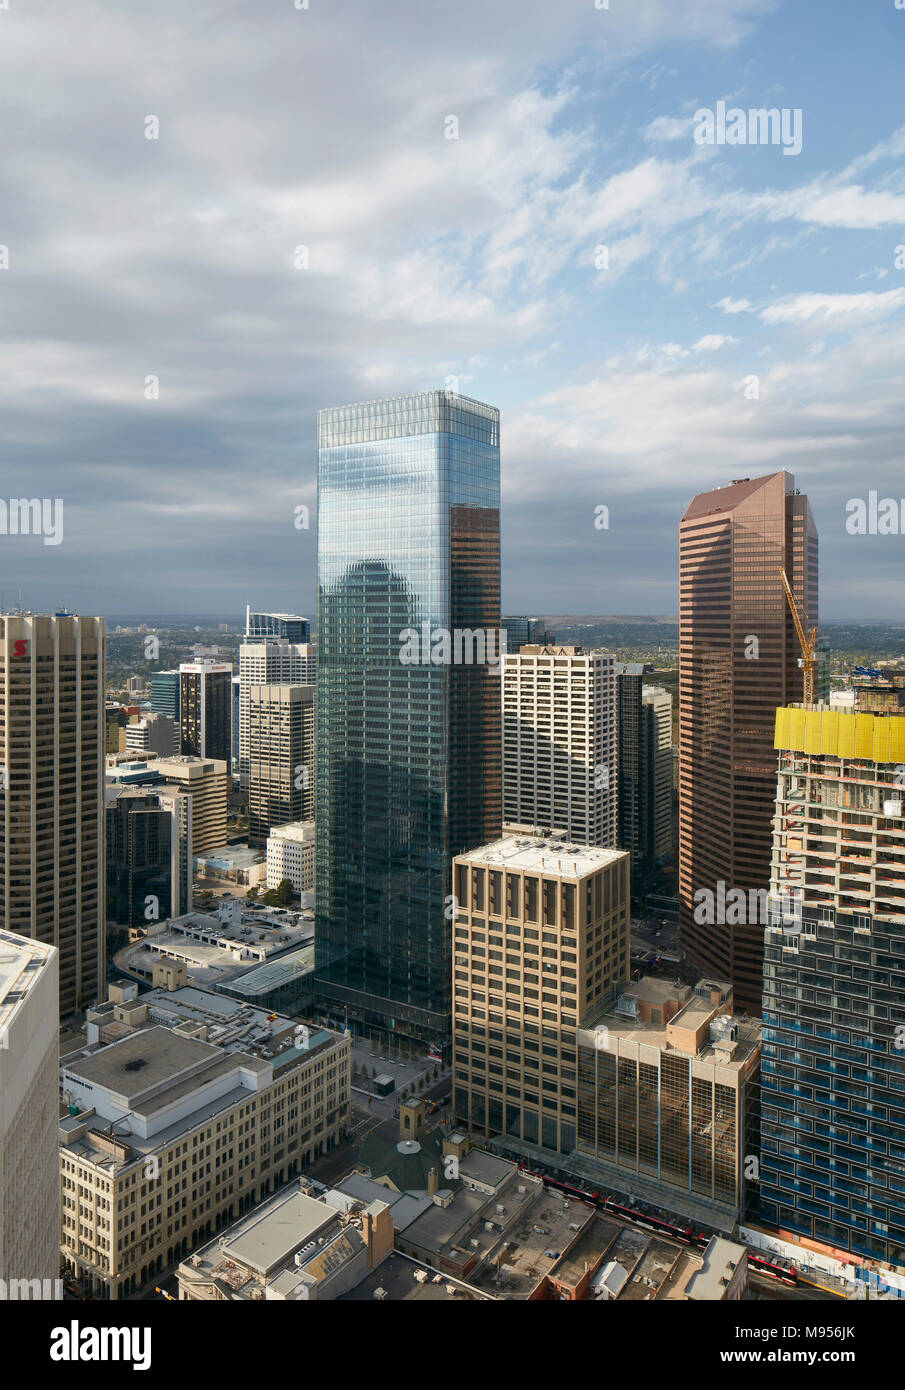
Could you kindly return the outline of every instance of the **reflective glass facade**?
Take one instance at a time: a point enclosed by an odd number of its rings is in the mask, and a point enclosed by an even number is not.
[[[317,975],[324,998],[367,1026],[448,1044],[450,1029],[451,923],[446,914],[452,856],[500,833],[500,679],[498,666],[401,661],[405,630],[499,630],[499,415],[494,408],[442,390],[322,411],[319,418],[317,785]]]

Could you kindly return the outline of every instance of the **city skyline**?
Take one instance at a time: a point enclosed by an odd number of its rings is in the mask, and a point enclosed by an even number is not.
[[[243,16],[213,27],[180,11],[186,52],[165,44],[176,7],[168,0],[149,14],[103,14],[108,43],[79,56],[80,15],[9,19],[1,64],[17,134],[8,160],[3,282],[12,374],[5,391],[4,493],[64,501],[61,538],[4,535],[0,595],[46,612],[64,599],[80,611],[204,608],[241,612],[248,595],[239,571],[255,571],[257,601],[314,611],[316,411],[323,406],[446,386],[497,403],[503,420],[504,611],[671,612],[675,607],[675,532],[686,494],[787,467],[809,494],[825,547],[825,615],[891,617],[901,536],[848,534],[845,505],[868,492],[901,497],[905,200],[896,166],[905,145],[899,102],[901,17],[893,6],[822,5],[817,27],[799,7],[762,0],[596,7],[589,0],[545,7],[463,5],[439,49],[430,15],[408,4],[385,26],[363,3]],[[695,113],[725,105],[801,112],[801,150],[697,142]],[[50,116],[35,66],[46,69],[72,128]],[[347,68],[341,92],[322,78],[340,50]],[[401,73],[391,55],[403,21],[409,60]],[[149,59],[139,72],[108,59],[138,51]],[[609,529],[594,529],[598,506],[609,507]],[[649,556],[643,572],[627,563],[642,547]],[[309,529],[295,527],[300,506],[309,508]],[[570,567],[555,563],[568,541]]]

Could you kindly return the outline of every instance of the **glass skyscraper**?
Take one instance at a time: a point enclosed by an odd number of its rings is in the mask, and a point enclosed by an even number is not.
[[[440,390],[322,411],[319,416],[316,965],[320,995],[333,1011],[369,1033],[448,1045],[450,1033],[452,903],[450,881],[452,856],[498,837],[501,828],[499,667],[500,591],[499,514],[499,413],[488,405]]]
[[[789,1240],[807,1239],[829,1249],[837,1258],[872,1261],[905,1267],[905,862],[905,795],[898,781],[905,756],[905,717],[789,707],[777,710],[775,741],[779,759],[771,883],[775,906],[765,935],[762,1080],[761,1220]]]

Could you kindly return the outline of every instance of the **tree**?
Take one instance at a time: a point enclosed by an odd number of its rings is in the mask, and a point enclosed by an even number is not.
[[[275,891],[278,905],[285,908],[291,900],[293,895],[293,886],[289,879],[283,878],[278,885]]]

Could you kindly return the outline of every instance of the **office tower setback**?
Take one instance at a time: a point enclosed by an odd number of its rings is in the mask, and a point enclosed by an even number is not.
[[[452,928],[446,915],[452,855],[496,836],[500,831],[499,514],[499,414],[493,407],[441,390],[323,411],[319,418],[317,777],[317,975],[323,995],[342,1018],[346,1009],[365,1029],[449,1045]]]
[[[180,665],[180,748],[183,755],[222,760],[229,766],[231,745],[230,728],[232,704],[232,669],[229,664],[204,659]]]
[[[0,830],[0,922],[7,929],[59,948],[60,1013],[65,1016],[101,995],[105,973],[104,908],[104,619],[60,613],[51,616],[17,613],[0,617]]]
[[[813,625],[817,623],[818,541],[807,498],[798,494],[791,474],[779,472],[698,495],[688,507],[680,526],[680,713],[679,860],[680,940],[687,970],[731,981],[737,1007],[760,1013],[763,942],[763,922],[695,920],[696,893],[765,891],[769,880],[771,823],[775,790],[773,724],[776,707],[803,698],[799,648],[780,573],[784,567],[795,595]]]
[[[59,1271],[60,1186],[57,1155],[59,1103],[58,1062],[59,953],[54,947],[0,930],[0,1273],[6,1298],[15,1297],[9,1290],[9,1280],[41,1281],[40,1292],[23,1295],[51,1300],[59,1296],[54,1287]]]
[[[577,1136],[577,1030],[587,1015],[629,979],[629,856],[621,851],[525,837],[509,837],[457,857],[453,867],[454,907],[454,1099],[456,1122],[478,1135],[503,1135],[531,1146],[568,1153],[575,1149]]]
[[[611,654],[574,647],[527,647],[505,657],[503,677],[503,825],[561,831],[566,837],[583,844],[615,847],[618,833],[618,790],[615,662]]]
[[[787,1233],[788,1240],[813,1240],[840,1253],[845,1263],[872,1260],[905,1268],[905,935],[905,796],[900,777],[905,758],[905,716],[887,716],[785,707],[775,713],[778,778],[773,835],[771,919],[765,934],[763,1018],[761,1220]]]
[[[290,640],[281,634],[281,625],[285,625],[291,631],[308,631],[308,620],[286,618],[276,621],[277,615],[249,615],[258,619],[258,627],[265,626],[260,620],[266,616],[273,618],[273,625],[277,630],[276,635],[264,636],[257,634],[249,635],[239,648],[239,774],[242,787],[248,787],[249,689],[251,685],[314,685],[316,678],[316,657],[314,647],[306,640]]]
[[[248,748],[248,788],[249,844],[265,846],[271,827],[312,818],[314,813],[315,759],[314,737],[315,733],[314,687],[310,685],[255,685],[248,686],[249,731]]]

